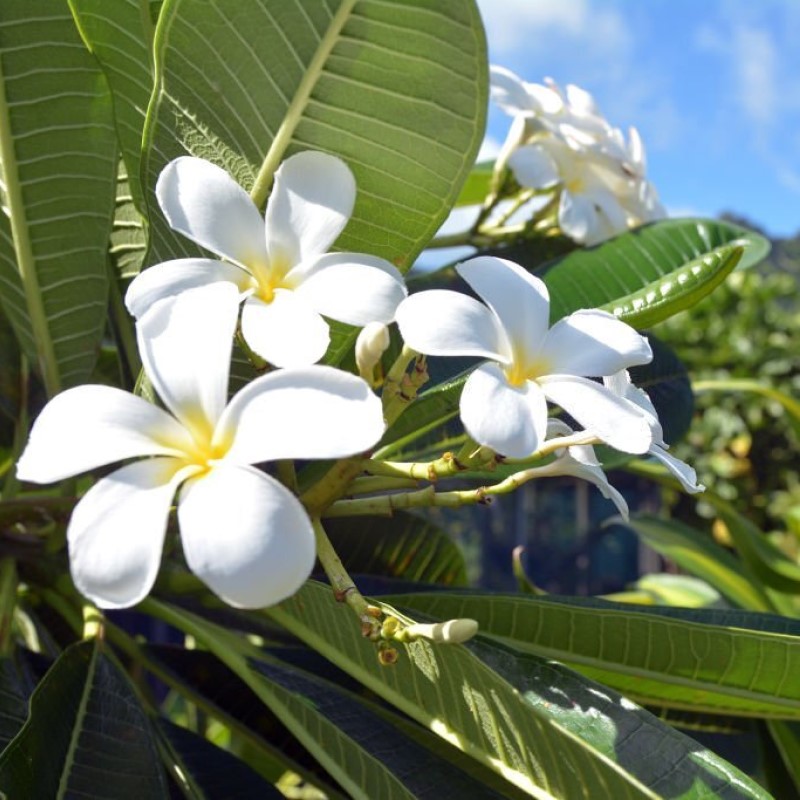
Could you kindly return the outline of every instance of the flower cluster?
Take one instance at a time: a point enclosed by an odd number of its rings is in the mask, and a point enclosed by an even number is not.
[[[311,152],[294,155],[278,169],[264,220],[246,192],[222,169],[199,158],[182,157],[168,164],[159,178],[155,194],[171,227],[224,259],[195,258],[170,261],[148,268],[131,283],[125,300],[134,317],[144,371],[164,408],[116,388],[87,385],[67,390],[50,401],[36,420],[18,467],[19,479],[41,483],[53,482],[117,462],[128,462],[99,480],[76,504],[67,531],[72,576],[80,591],[102,607],[127,607],[146,597],[156,579],[173,499],[177,495],[177,517],[186,564],[221,598],[237,607],[262,607],[292,595],[310,574],[315,558],[315,530],[305,508],[291,490],[257,465],[288,459],[332,459],[359,454],[379,442],[385,427],[382,404],[369,386],[390,338],[387,325],[395,320],[408,347],[433,356],[476,356],[485,360],[467,379],[460,401],[461,420],[472,439],[502,456],[525,459],[556,438],[576,434],[562,421],[548,419],[548,401],[562,408],[582,429],[537,474],[571,474],[592,481],[626,513],[625,501],[609,484],[590,445],[598,440],[627,453],[655,455],[691,490],[698,490],[692,470],[667,455],[655,410],[645,394],[632,385],[626,370],[653,358],[647,340],[611,314],[597,310],[580,310],[549,327],[549,297],[543,282],[512,262],[482,256],[458,265],[457,270],[484,302],[453,291],[425,291],[408,297],[400,272],[382,259],[363,254],[327,252],[349,219],[355,200],[355,182],[349,168],[336,157]],[[324,316],[364,327],[354,353],[361,377],[319,364],[330,338]],[[277,369],[257,378],[227,400],[232,344],[238,326],[249,347]]]
[[[595,244],[635,226],[663,217],[664,211],[654,187],[647,179],[644,147],[636,128],[630,128],[627,139],[619,128],[613,128],[601,114],[590,94],[571,84],[563,91],[552,79],[543,84],[527,83],[507,69],[493,65],[490,74],[492,99],[515,119],[497,164],[510,167],[517,181],[522,187],[558,197],[558,223],[563,233],[580,244]]]

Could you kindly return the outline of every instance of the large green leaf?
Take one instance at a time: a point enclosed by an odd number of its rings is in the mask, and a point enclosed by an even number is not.
[[[140,164],[145,116],[153,85],[153,73],[151,59],[153,27],[150,17],[149,0],[116,0],[112,3],[102,0],[69,0],[69,4],[85,44],[97,59],[105,75],[113,97],[115,122],[122,156],[125,163],[132,200],[136,208],[143,213],[145,207],[140,178]]]
[[[780,591],[800,595],[800,566],[775,546],[751,521],[741,514],[729,503],[714,492],[708,491],[703,494],[703,500],[715,509],[725,524],[737,550],[746,564],[766,585]]]
[[[223,797],[235,798],[239,800],[283,800],[284,795],[241,761],[202,737],[165,720],[158,720],[158,727],[164,756],[175,778],[184,789],[187,797],[193,800],[216,800]]]
[[[775,611],[769,599],[762,589],[759,581],[749,568],[727,550],[715,542],[708,536],[680,522],[646,514],[636,514],[628,524],[648,546],[672,561],[682,569],[705,580],[719,591],[733,603],[743,608],[758,611]]]
[[[390,517],[360,517],[356,519],[331,519],[326,521],[325,528],[338,555],[350,573],[363,573],[402,578],[412,581],[453,585],[467,585],[466,565],[461,551],[445,533],[430,522],[407,512],[399,512]]]
[[[295,597],[266,612],[370,689],[536,798],[569,798],[586,796],[587,787],[601,787],[604,798],[656,798],[766,797],[754,783],[701,747],[605,688],[584,679],[560,665],[483,640],[467,646],[434,645],[424,639],[399,646],[400,660],[389,670],[378,665],[374,645],[364,639],[348,610],[335,602],[329,589],[310,581]],[[492,608],[486,597],[479,597],[476,605]]]
[[[770,245],[763,237],[738,226],[718,221],[697,219],[677,219],[657,222],[619,236],[595,248],[578,250],[557,261],[543,276],[551,295],[551,320],[556,320],[580,308],[605,308],[637,328],[648,327],[693,305],[717,286],[738,263],[744,266],[756,263],[766,256]]]
[[[469,171],[483,135],[487,79],[484,33],[474,0],[329,0],[312,4],[291,0],[254,0],[237,4],[210,4],[205,0],[166,0],[156,29],[156,93],[148,114],[145,138],[148,153],[145,190],[150,192],[167,159],[187,152],[210,159],[228,169],[261,205],[266,199],[274,171],[287,156],[302,150],[322,150],[342,157],[355,172],[359,194],[352,219],[337,243],[339,248],[377,254],[406,270],[443,221]],[[195,251],[166,229],[157,212],[151,219],[154,261]]]
[[[341,795],[329,784],[322,780],[321,771],[307,751],[275,716],[263,706],[258,697],[243,681],[224,664],[207,651],[189,650],[182,647],[152,646],[147,647],[147,668],[206,714],[221,721],[245,747],[245,752],[253,758],[249,763],[274,781],[288,771],[315,785],[333,800],[341,800]]]
[[[358,800],[452,796],[501,800],[502,795],[470,779],[467,775],[402,733],[398,728],[352,696],[328,682],[300,670],[287,668],[276,662],[251,661],[252,670],[263,679],[260,696],[312,750],[320,761],[352,796]]]
[[[794,678],[800,668],[800,623],[780,617],[744,611],[633,606],[576,598],[536,598],[520,595],[459,594],[448,592],[435,595],[404,595],[395,599],[405,606],[440,618],[469,617],[478,620],[482,630],[526,652],[562,661],[642,702],[669,707],[773,718],[800,719],[800,685]]]
[[[30,715],[24,727],[0,756],[0,790],[10,798],[57,798],[87,796],[97,800],[132,800],[169,798],[149,719],[124,675],[96,641],[86,641],[71,646],[48,672],[31,698]]]
[[[82,43],[63,0],[5,0],[0,6],[0,191],[7,214],[0,214],[0,301],[23,348],[42,375],[49,395],[85,380],[91,373],[106,316],[107,283],[106,254],[114,204],[117,157],[110,96],[104,77]]]

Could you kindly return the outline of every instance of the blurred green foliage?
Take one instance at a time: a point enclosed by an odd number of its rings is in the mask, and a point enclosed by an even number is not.
[[[773,240],[771,255],[755,268],[735,271],[723,286],[687,313],[678,314],[657,327],[658,336],[673,347],[687,367],[693,381],[742,379],[756,380],[796,399],[800,398],[800,349],[797,342],[800,329],[800,235],[791,239]],[[800,538],[800,438],[788,415],[779,403],[754,393],[713,391],[697,394],[694,420],[687,438],[673,446],[674,454],[695,466],[700,481],[731,502],[765,531],[791,531]],[[698,516],[712,518],[713,512],[699,497],[673,496],[673,515],[695,524]]]

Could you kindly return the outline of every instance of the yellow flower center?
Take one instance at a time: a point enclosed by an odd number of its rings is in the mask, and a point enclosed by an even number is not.
[[[504,368],[504,373],[509,384],[514,387],[519,387],[523,385],[528,381],[534,381],[539,377],[550,373],[551,369],[549,363],[542,359],[534,360],[526,363],[524,360],[515,358],[513,362]]]
[[[267,304],[271,303],[274,299],[276,290],[282,288],[294,288],[285,279],[292,265],[284,258],[276,257],[265,263],[256,261],[251,262],[247,265],[253,277],[252,284],[254,295]]]

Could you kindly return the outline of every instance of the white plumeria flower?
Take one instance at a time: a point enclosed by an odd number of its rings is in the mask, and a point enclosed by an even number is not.
[[[137,324],[139,345],[145,370],[168,412],[120,389],[84,384],[53,397],[38,417],[18,466],[19,479],[46,484],[125,459],[144,456],[100,479],[75,506],[67,531],[72,577],[79,591],[103,608],[131,607],[147,595],[157,575],[170,507],[180,486],[177,514],[185,557],[191,570],[225,601],[237,607],[260,607],[273,604],[295,593],[311,572],[315,557],[315,537],[310,520],[297,498],[277,481],[251,465],[270,460],[292,458],[336,458],[361,452],[379,440],[384,428],[380,402],[361,378],[322,365],[280,370],[256,379],[226,403],[232,337],[238,314],[239,294],[234,286],[224,283],[195,289],[156,304]]]
[[[620,130],[611,126],[600,113],[592,95],[571,84],[564,93],[552,79],[545,85],[524,82],[512,72],[501,67],[492,67],[490,71],[492,98],[515,119],[497,162],[499,169],[510,166],[520,186],[538,191],[560,192],[558,215],[559,226],[565,234],[580,244],[593,245],[635,226],[665,216],[654,187],[645,178],[645,152],[638,130],[630,128],[628,142]]]
[[[668,446],[663,437],[663,431],[655,408],[647,393],[642,389],[634,385],[627,370],[622,370],[613,375],[603,377],[604,385],[618,396],[628,401],[639,410],[648,423],[651,429],[653,442],[648,450],[648,454],[654,457],[666,467],[679,481],[687,492],[694,494],[699,493],[705,490],[704,485],[697,483],[696,471],[684,462],[667,453]]]
[[[155,185],[158,202],[171,227],[196,243],[227,260],[181,259],[161,263],[142,272],[131,284],[125,299],[130,313],[137,319],[156,301],[194,287],[216,282],[229,282],[237,286],[244,301],[241,323],[243,336],[251,349],[274,365],[283,367],[313,364],[323,357],[330,341],[329,327],[322,315],[359,327],[373,321],[391,323],[397,305],[407,294],[400,272],[386,260],[365,254],[327,253],[351,216],[356,196],[355,178],[345,163],[332,155],[309,151],[290,157],[277,169],[264,220],[247,192],[223,169],[201,158],[181,157],[167,164]]]
[[[579,310],[548,328],[549,295],[543,282],[512,262],[492,257],[478,257],[458,265],[456,269],[487,305],[458,292],[439,290],[420,292],[403,301],[397,309],[397,323],[408,347],[433,356],[475,356],[490,359],[468,376],[460,401],[460,416],[471,438],[505,456],[523,458],[535,452],[544,440],[547,427],[547,400],[559,405],[583,427],[618,450],[633,453],[646,453],[653,439],[647,421],[631,405],[588,377],[607,374],[607,365],[619,365],[618,369],[649,362],[653,355],[646,339],[609,313],[598,310]]]
[[[592,151],[575,151],[556,139],[547,139],[539,143],[522,145],[509,155],[508,164],[520,186],[539,190],[560,187],[558,218],[559,227],[564,234],[578,243],[592,246],[628,229],[628,216],[622,202],[622,192],[610,189],[613,178],[603,163],[598,161]]]
[[[540,477],[549,477],[566,475],[585,480],[595,485],[604,497],[612,501],[625,521],[629,519],[629,510],[627,502],[620,492],[610,484],[601,464],[597,459],[592,446],[576,444],[556,451],[556,458],[548,464],[541,467],[531,469],[528,473]],[[574,432],[563,420],[551,419],[548,421],[547,434],[548,439],[565,436],[572,436]]]

